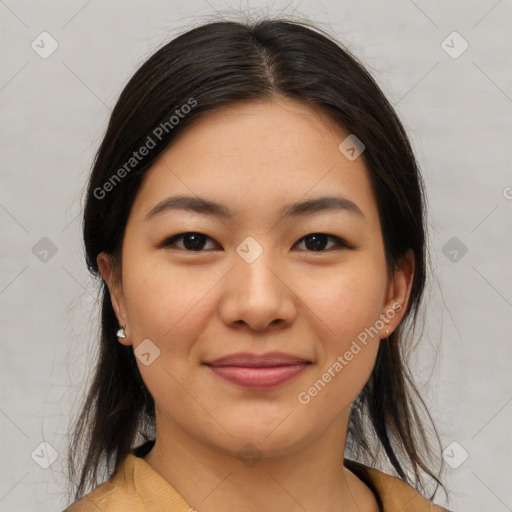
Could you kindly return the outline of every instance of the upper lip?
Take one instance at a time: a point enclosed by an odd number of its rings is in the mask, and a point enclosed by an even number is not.
[[[289,354],[277,352],[273,352],[264,354],[255,354],[244,352],[246,353],[236,353],[213,360],[204,362],[204,364],[215,366],[232,366],[255,367],[265,367],[291,365],[308,363],[312,362],[301,357]]]

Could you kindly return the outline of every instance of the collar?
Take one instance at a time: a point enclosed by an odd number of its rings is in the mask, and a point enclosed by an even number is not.
[[[129,486],[131,491],[139,495],[144,504],[153,512],[190,512],[191,508],[180,494],[151,466],[142,457],[150,451],[155,441],[148,441],[143,445],[133,450],[127,455],[114,479],[119,479]],[[381,512],[450,512],[446,509],[433,504],[405,482],[398,478],[350,459],[344,459],[344,465],[369,487],[376,496]]]
[[[369,487],[375,495],[382,512],[451,512],[446,509],[432,503],[425,498],[417,491],[401,479],[365,465],[359,462],[348,459],[344,459],[344,465]]]

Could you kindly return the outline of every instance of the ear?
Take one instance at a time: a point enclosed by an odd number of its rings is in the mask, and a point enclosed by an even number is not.
[[[387,338],[396,329],[403,317],[407,308],[413,281],[415,266],[413,249],[409,249],[406,253],[395,270],[393,276],[388,285],[385,304],[380,318],[386,323],[380,333],[380,338]],[[385,332],[389,329],[389,334]]]
[[[126,309],[122,287],[122,283],[118,280],[114,274],[110,255],[104,252],[100,252],[97,257],[97,264],[103,278],[109,289],[112,305],[113,308],[120,326],[126,326],[126,331],[128,326]],[[125,345],[132,345],[129,341],[129,337],[127,334],[126,338],[118,338],[119,342]]]

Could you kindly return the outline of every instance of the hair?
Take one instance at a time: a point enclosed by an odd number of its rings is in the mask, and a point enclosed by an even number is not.
[[[112,112],[105,135],[96,154],[88,184],[83,221],[83,235],[87,267],[95,277],[102,279],[97,264],[97,255],[103,251],[110,255],[116,279],[120,279],[122,245],[127,219],[144,175],[161,152],[184,130],[205,115],[235,102],[254,101],[297,100],[325,113],[339,126],[353,134],[365,144],[363,156],[377,204],[382,230],[387,270],[391,276],[409,249],[413,250],[415,269],[409,299],[404,317],[396,330],[380,344],[371,376],[352,406],[348,425],[347,446],[357,458],[378,462],[382,448],[395,473],[424,495],[424,474],[436,481],[434,496],[439,486],[446,490],[430,465],[441,449],[439,436],[426,406],[414,384],[405,356],[414,330],[426,282],[426,200],[423,181],[408,138],[401,122],[376,82],[356,57],[330,35],[308,22],[264,18],[256,21],[217,20],[189,29],[160,48],[142,64],[124,88]],[[118,325],[107,284],[101,279],[101,316],[99,355],[91,384],[70,436],[68,453],[69,477],[76,500],[98,485],[98,468],[105,463],[108,475],[113,475],[139,439],[150,439],[155,427],[155,403],[140,375],[132,347],[120,344],[116,336]],[[434,450],[419,409],[426,412],[438,445]],[[135,159],[132,153],[145,145],[150,148],[145,158]],[[170,117],[184,112],[176,124]],[[406,334],[405,324],[413,326]]]

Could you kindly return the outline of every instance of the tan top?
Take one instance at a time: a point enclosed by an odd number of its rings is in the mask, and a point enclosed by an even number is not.
[[[193,508],[189,506],[181,495],[150,465],[141,457],[130,452],[120,466],[116,474],[98,487],[68,507],[64,512],[195,512]],[[345,467],[355,474],[370,487],[376,496],[381,512],[449,512],[445,508],[432,504],[419,493],[400,479],[351,460],[344,459]]]

